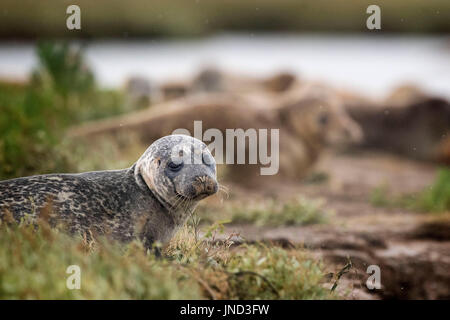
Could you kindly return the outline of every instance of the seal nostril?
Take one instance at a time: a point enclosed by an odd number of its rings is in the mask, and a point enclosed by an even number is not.
[[[196,184],[195,182],[196,187],[196,191],[197,195],[211,195],[217,192],[217,185],[216,180],[208,176],[200,176],[195,178]]]

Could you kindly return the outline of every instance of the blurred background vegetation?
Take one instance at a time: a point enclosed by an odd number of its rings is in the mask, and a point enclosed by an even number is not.
[[[92,72],[83,60],[82,47],[72,46],[65,42],[40,42],[36,47],[36,55],[38,59],[38,66],[33,70],[29,81],[25,83],[0,82],[0,104],[1,108],[0,123],[0,180],[39,173],[66,172],[76,170],[74,158],[69,142],[63,142],[60,138],[67,127],[87,120],[92,120],[108,116],[113,116],[128,111],[130,107],[125,100],[121,91],[98,88]]]
[[[174,0],[168,1],[146,0],[98,0],[94,2],[87,0],[79,0],[75,3],[80,6],[82,17],[82,30],[75,33],[60,26],[65,26],[66,8],[74,1],[48,0],[44,1],[24,0],[3,0],[0,18],[0,38],[75,37],[127,37],[170,36],[196,36],[228,31],[302,32],[306,31],[355,32],[366,30],[366,8],[373,3],[382,7],[382,32],[433,33],[445,33],[450,31],[450,2],[446,0],[380,0],[375,3],[369,0],[280,0],[276,1],[264,0],[249,0],[245,1],[231,0],[224,1],[216,0]]]

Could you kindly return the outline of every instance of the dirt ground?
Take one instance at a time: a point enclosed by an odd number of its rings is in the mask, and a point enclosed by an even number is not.
[[[245,242],[264,241],[290,248],[300,244],[309,249],[316,255],[324,259],[327,271],[332,272],[340,271],[350,258],[353,265],[350,271],[341,278],[337,289],[347,293],[349,299],[450,299],[450,216],[446,214],[437,216],[433,214],[418,213],[399,208],[384,208],[376,207],[371,204],[370,198],[375,188],[382,186],[387,187],[390,195],[411,193],[421,191],[432,183],[435,177],[437,167],[431,164],[420,163],[392,155],[370,152],[359,153],[343,154],[330,153],[324,157],[317,167],[316,171],[326,173],[329,178],[325,183],[286,184],[273,186],[266,191],[268,196],[287,198],[300,194],[310,197],[326,199],[326,204],[334,213],[329,224],[295,227],[259,227],[252,225],[232,225],[227,227],[225,234],[236,232],[241,236],[236,240]],[[381,289],[368,290],[365,283],[369,275],[366,271],[369,265],[379,265],[381,272]],[[249,194],[235,186],[230,186],[234,198]]]

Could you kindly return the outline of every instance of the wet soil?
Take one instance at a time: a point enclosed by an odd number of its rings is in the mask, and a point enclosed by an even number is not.
[[[325,183],[287,183],[266,188],[264,197],[288,198],[300,194],[310,197],[325,199],[327,207],[335,213],[327,224],[307,226],[259,227],[252,225],[232,225],[227,227],[226,233],[237,232],[241,237],[236,240],[246,242],[263,241],[290,248],[301,245],[323,259],[329,273],[336,273],[351,259],[352,269],[341,278],[338,287],[350,299],[450,299],[450,214],[439,215],[409,211],[401,208],[382,208],[372,205],[370,199],[374,189],[383,186],[388,188],[390,195],[401,194],[408,194],[421,191],[433,182],[437,168],[433,165],[407,160],[400,157],[377,153],[365,152],[350,154],[328,154],[317,167],[316,171],[325,173],[329,178]],[[369,265],[376,265],[380,267],[381,277],[381,289],[368,290],[366,281],[370,275],[366,272]],[[251,191],[238,190],[232,186],[233,194],[233,201],[239,201],[240,194],[248,196]]]

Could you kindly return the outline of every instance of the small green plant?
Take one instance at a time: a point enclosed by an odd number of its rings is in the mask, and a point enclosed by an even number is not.
[[[67,100],[71,94],[85,94],[94,89],[95,81],[93,74],[84,61],[81,49],[71,46],[66,42],[40,42],[36,48],[36,52],[39,62],[38,66],[33,72],[32,79],[36,84],[38,83],[43,86],[49,85],[59,96]]]
[[[303,251],[295,250],[288,251],[277,247],[253,246],[249,246],[244,250],[231,257],[226,269],[230,274],[229,282],[231,289],[231,294],[230,298],[245,299],[329,299],[333,297],[329,290],[321,285],[324,275],[323,270],[323,266],[319,263],[308,258]]]
[[[415,209],[427,212],[446,212],[450,211],[450,169],[444,168],[438,171],[437,177],[434,183],[420,194],[415,197],[411,197],[409,202],[409,206]]]
[[[312,184],[319,184],[327,182],[329,179],[329,175],[325,172],[314,172],[305,177],[306,178],[302,181],[305,183]]]
[[[284,202],[272,200],[250,205],[236,206],[231,209],[231,218],[233,223],[254,223],[257,225],[268,225],[272,226],[287,225],[306,225],[326,222],[330,213],[323,208],[323,201],[316,199],[313,200],[302,197],[298,197],[288,201]]]
[[[31,86],[43,90],[53,93],[52,97],[54,106],[59,114],[59,121],[65,126],[72,125],[83,121],[96,119],[116,115],[133,108],[125,104],[125,99],[122,93],[118,91],[100,89],[96,84],[93,73],[85,61],[83,54],[83,48],[79,46],[73,46],[66,42],[39,42],[36,48],[36,54],[38,57],[38,65],[33,72],[31,78]]]
[[[384,185],[377,187],[371,192],[370,197],[370,202],[373,206],[380,207],[387,207],[392,204],[391,203],[392,200],[389,199],[388,192],[388,188],[386,185]]]
[[[437,177],[434,183],[421,192],[414,194],[409,194],[397,196],[389,196],[389,191],[386,185],[374,189],[371,195],[370,201],[374,206],[383,207],[400,207],[412,210],[426,212],[446,212],[450,211],[450,169],[446,168],[443,168],[438,171]]]

